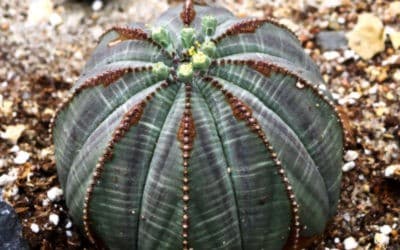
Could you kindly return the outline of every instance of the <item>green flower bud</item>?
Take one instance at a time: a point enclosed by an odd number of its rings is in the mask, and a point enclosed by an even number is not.
[[[194,45],[195,39],[195,30],[192,28],[183,28],[181,31],[181,40],[183,47],[187,49]]]
[[[202,51],[207,55],[210,57],[214,57],[216,53],[216,47],[214,43],[215,42],[209,41],[205,41],[201,46],[201,51]]]
[[[163,62],[159,62],[154,64],[152,69],[152,73],[156,76],[157,80],[161,81],[162,80],[166,80],[168,77],[170,72],[169,67],[167,67]]]
[[[193,67],[191,63],[183,63],[185,64],[181,64],[178,68],[177,75],[180,80],[185,81],[190,81],[192,79],[193,75]]]
[[[165,28],[161,27],[156,27],[152,29],[152,32],[151,36],[153,40],[154,40],[162,46],[166,48],[170,45],[171,41],[169,33]]]
[[[197,52],[199,53],[195,53],[192,57],[192,62],[194,70],[195,69],[203,70],[208,68],[211,63],[211,61],[209,57],[205,54],[202,52]]]
[[[202,19],[202,31],[205,35],[210,36],[212,36],[215,32],[217,24],[217,19],[213,16],[204,16]]]

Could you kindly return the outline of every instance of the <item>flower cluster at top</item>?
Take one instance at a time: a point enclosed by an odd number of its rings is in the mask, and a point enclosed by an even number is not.
[[[202,29],[201,31],[204,36],[204,40],[201,44],[197,39],[195,30],[191,27],[183,27],[180,33],[180,39],[183,50],[181,54],[184,55],[184,59],[179,59],[176,65],[176,69],[172,69],[162,62],[158,62],[153,65],[153,72],[159,80],[164,80],[169,77],[171,70],[176,71],[176,75],[179,80],[187,82],[191,80],[195,72],[203,72],[207,70],[211,63],[211,58],[215,57],[216,48],[215,44],[210,38],[215,32],[217,25],[217,21],[215,17],[211,16],[206,16],[202,18],[202,24],[201,22]],[[162,27],[153,27],[151,35],[152,39],[164,48],[167,52],[173,52],[175,49],[168,30]]]

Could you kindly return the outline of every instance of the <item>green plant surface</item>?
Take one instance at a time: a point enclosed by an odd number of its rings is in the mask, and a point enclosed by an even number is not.
[[[52,130],[58,175],[71,216],[92,243],[101,248],[124,249],[299,249],[303,239],[322,234],[329,220],[335,213],[339,196],[342,160],[345,135],[339,114],[319,72],[318,68],[303,50],[295,34],[273,19],[239,19],[223,8],[193,5],[190,0],[184,4],[170,9],[151,25],[133,24],[126,27],[114,27],[104,34],[67,99],[57,112],[52,123]]]

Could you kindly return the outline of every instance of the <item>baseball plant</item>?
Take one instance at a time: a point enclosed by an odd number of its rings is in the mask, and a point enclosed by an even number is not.
[[[302,240],[322,233],[328,221],[335,213],[339,195],[344,138],[342,123],[317,67],[305,53],[295,35],[286,27],[271,19],[238,19],[224,8],[197,6],[188,1],[183,5],[170,9],[151,25],[134,24],[124,27],[113,27],[104,34],[68,98],[58,110],[52,124],[57,170],[69,210],[75,224],[80,226],[90,241],[99,247],[117,249],[298,249]]]

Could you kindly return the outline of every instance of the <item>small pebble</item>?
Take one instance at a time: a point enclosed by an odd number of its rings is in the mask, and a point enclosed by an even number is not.
[[[49,205],[50,201],[48,198],[46,198],[42,200],[42,206],[45,207]]]
[[[375,244],[377,244],[379,246],[383,247],[389,244],[390,238],[386,235],[382,233],[376,233],[374,236],[374,240]]]
[[[358,243],[353,237],[349,237],[347,238],[343,241],[344,247],[346,250],[350,250],[355,249],[358,247]]]
[[[32,223],[30,227],[31,231],[35,233],[38,233],[40,230],[39,226],[37,225],[39,224],[33,223]]]
[[[30,158],[30,154],[28,152],[22,151],[18,151],[20,152],[17,152],[13,162],[16,164],[22,164],[26,163],[29,159]]]
[[[49,18],[50,24],[53,26],[57,26],[61,24],[62,24],[63,21],[60,15],[56,13],[52,13]]]
[[[92,7],[91,5],[93,11],[97,11],[101,10],[103,6],[103,2],[100,0],[96,0],[92,3]]]
[[[59,216],[57,214],[51,213],[49,216],[49,221],[56,226],[58,225],[59,221]]]
[[[51,189],[47,191],[47,196],[51,201],[55,201],[59,200],[61,196],[63,193],[62,189],[61,189],[57,187],[52,187]]]
[[[324,58],[329,61],[334,60],[340,57],[340,53],[336,51],[326,51],[328,52],[324,52],[323,55]]]
[[[381,226],[379,230],[380,230],[381,233],[385,235],[389,235],[390,234],[392,230],[391,226],[387,225],[382,225],[384,226]]]
[[[354,161],[349,162],[345,163],[342,167],[342,171],[345,172],[347,172],[353,169],[356,165]]]
[[[391,165],[385,168],[384,172],[384,176],[388,178],[400,178],[400,164],[394,164],[396,165]]]
[[[317,44],[322,50],[329,51],[343,49],[347,47],[347,40],[345,36],[345,33],[341,31],[322,31],[317,34],[316,39]]]
[[[352,150],[348,150],[345,155],[344,158],[344,160],[348,162],[353,161],[357,159],[359,155],[357,151]]]
[[[69,219],[67,223],[65,226],[66,229],[70,229],[72,227],[72,223]]]
[[[4,174],[0,175],[0,187],[8,185],[16,181],[18,176],[18,170],[17,168],[13,168],[6,174]]]

